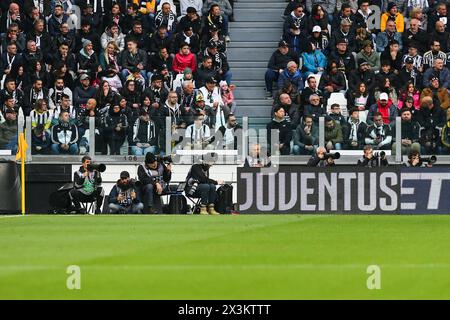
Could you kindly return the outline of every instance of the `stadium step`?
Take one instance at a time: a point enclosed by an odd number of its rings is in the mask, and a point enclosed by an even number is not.
[[[261,4],[252,8],[240,8],[234,10],[234,18],[236,22],[243,21],[252,21],[259,22],[272,21],[276,21],[283,22],[282,14],[285,8],[261,8]]]
[[[262,41],[280,41],[281,33],[279,29],[272,28],[268,29],[254,28],[239,28],[229,27],[230,37],[235,41],[247,41],[251,42]]]
[[[235,3],[234,12],[235,21],[230,23],[230,36],[232,40],[228,46],[228,59],[233,75],[233,81],[236,85],[235,97],[237,105],[237,117],[249,116],[249,128],[264,128],[270,119],[273,100],[265,100],[265,86],[264,77],[269,59],[277,47],[278,42],[282,37],[283,20],[281,16],[288,3],[283,0],[240,0]]]
[[[245,80],[249,79],[250,80],[263,80],[266,70],[266,68],[234,68],[232,69],[233,79],[238,80]]]

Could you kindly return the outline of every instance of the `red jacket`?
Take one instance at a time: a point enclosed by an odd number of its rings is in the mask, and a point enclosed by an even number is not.
[[[197,64],[195,55],[191,53],[187,55],[182,55],[179,53],[177,53],[173,61],[173,71],[177,73],[182,73],[185,69],[186,68],[190,68],[194,74],[196,72]]]

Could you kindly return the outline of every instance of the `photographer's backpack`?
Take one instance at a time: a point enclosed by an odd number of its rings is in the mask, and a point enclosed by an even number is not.
[[[217,189],[217,198],[215,206],[216,211],[217,211],[222,214],[231,214],[234,209],[233,200],[233,186],[229,184],[225,184]]]
[[[170,197],[169,203],[166,210],[167,210],[167,214],[187,214],[188,209],[187,206],[187,201],[184,195],[180,194],[171,194]]]
[[[49,197],[49,203],[52,209],[51,211],[54,213],[61,213],[59,214],[69,213],[69,212],[71,208],[71,200],[69,194],[70,190],[74,189],[73,188],[73,183],[68,183],[59,188],[58,190],[52,193]]]

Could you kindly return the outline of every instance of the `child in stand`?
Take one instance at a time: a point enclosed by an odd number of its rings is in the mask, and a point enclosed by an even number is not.
[[[229,87],[226,81],[222,81],[218,84],[220,85],[221,93],[222,100],[224,104],[230,108],[232,114],[233,113],[234,114],[236,110],[236,103],[234,100],[234,96],[233,92],[235,89],[235,85],[231,84]]]

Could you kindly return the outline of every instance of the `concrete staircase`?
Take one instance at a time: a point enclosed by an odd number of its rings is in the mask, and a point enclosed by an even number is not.
[[[237,117],[249,116],[249,122],[251,124],[259,121],[251,121],[257,117],[264,117],[266,124],[270,115],[272,100],[265,99],[265,92],[264,75],[271,55],[277,47],[278,42],[282,35],[283,20],[281,16],[287,4],[284,0],[238,0],[234,5],[234,14],[235,22],[231,22],[229,27],[230,35],[232,41],[228,44],[228,59],[233,75],[233,82],[237,87],[235,93],[235,97],[237,105]]]

